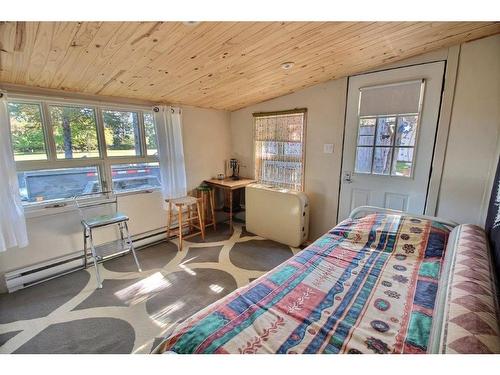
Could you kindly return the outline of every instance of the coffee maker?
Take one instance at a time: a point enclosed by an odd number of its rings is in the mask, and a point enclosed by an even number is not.
[[[239,162],[237,159],[231,158],[229,162],[230,169],[232,170],[232,175],[229,177],[234,180],[239,180],[240,178],[239,174],[240,166]]]

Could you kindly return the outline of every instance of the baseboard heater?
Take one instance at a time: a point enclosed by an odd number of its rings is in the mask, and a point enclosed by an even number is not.
[[[79,270],[83,269],[84,264],[81,250],[56,258],[29,266],[7,272],[4,276],[7,289],[9,293],[46,281]],[[137,250],[144,248],[158,242],[165,240],[166,229],[160,229],[133,236],[132,241]]]

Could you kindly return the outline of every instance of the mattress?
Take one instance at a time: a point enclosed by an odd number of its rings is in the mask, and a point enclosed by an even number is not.
[[[439,222],[406,216],[382,214],[372,214],[359,219],[349,219],[341,223],[298,254],[260,278],[206,308],[176,327],[170,335],[163,340],[154,352],[197,353],[427,353],[440,275],[447,243],[451,228]]]

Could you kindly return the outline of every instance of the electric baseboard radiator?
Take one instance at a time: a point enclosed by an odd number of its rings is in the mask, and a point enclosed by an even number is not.
[[[11,293],[17,290],[25,288],[54,278],[83,268],[83,262],[82,251],[78,252],[44,262],[18,269],[5,273],[5,281],[8,292]]]
[[[78,251],[66,255],[26,267],[21,268],[5,273],[4,277],[7,289],[9,293],[67,274],[82,269],[84,266],[82,251]],[[165,229],[157,230],[146,233],[140,235],[132,236],[132,240],[137,250],[165,239]]]
[[[274,188],[265,185],[257,184],[251,184],[246,187],[245,195],[246,219],[246,226],[247,230],[261,237],[292,246],[297,247],[307,240],[308,235],[309,217],[309,205],[307,196],[301,192],[297,192],[284,189]]]

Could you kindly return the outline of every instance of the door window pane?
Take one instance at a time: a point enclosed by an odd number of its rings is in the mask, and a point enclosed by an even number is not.
[[[39,160],[47,160],[44,132],[43,131],[41,109],[39,104],[16,102],[9,102],[8,107],[10,118],[11,133],[14,158],[16,161]]]
[[[117,156],[141,156],[138,120],[138,113],[133,112],[106,110],[103,113],[103,117],[105,132],[105,136],[107,155],[112,157]]]
[[[159,167],[159,163],[137,163],[135,164],[119,164],[111,166],[113,186],[113,190],[119,192],[139,190],[150,189],[156,189],[161,187],[161,180]]]
[[[396,139],[396,146],[415,146],[416,135],[417,127],[417,123],[418,115],[413,115],[411,116],[402,116],[398,118],[397,134]]]
[[[396,148],[394,154],[394,160],[392,174],[396,176],[411,177],[412,173],[413,166],[414,148],[410,147],[405,148]]]
[[[359,146],[363,145],[367,145],[369,146],[373,145],[374,141],[375,130],[376,124],[376,118],[363,118],[359,120],[358,143]]]
[[[355,170],[356,173],[371,173],[372,161],[373,148],[371,147],[357,147]]]
[[[97,129],[94,109],[87,107],[65,106],[50,106],[50,114],[58,159],[69,159],[99,157],[100,155],[98,145]]]
[[[389,175],[390,173],[391,162],[392,152],[392,147],[375,147],[375,151],[373,159],[373,166],[372,173],[375,174]]]
[[[418,122],[418,114],[405,114],[403,115],[363,117],[359,119],[358,137],[355,164],[355,173],[362,173],[408,177],[412,176],[414,154],[415,150]]]
[[[157,137],[153,113],[145,113],[143,114],[146,141],[147,155],[157,156]]]
[[[396,118],[394,117],[379,117],[377,127],[376,146],[391,146],[393,143],[393,139],[395,130],[395,126]]]
[[[39,170],[20,172],[17,173],[21,198],[23,202],[28,203],[70,198],[76,195],[100,191],[101,187],[98,168],[94,166],[90,167]]]

